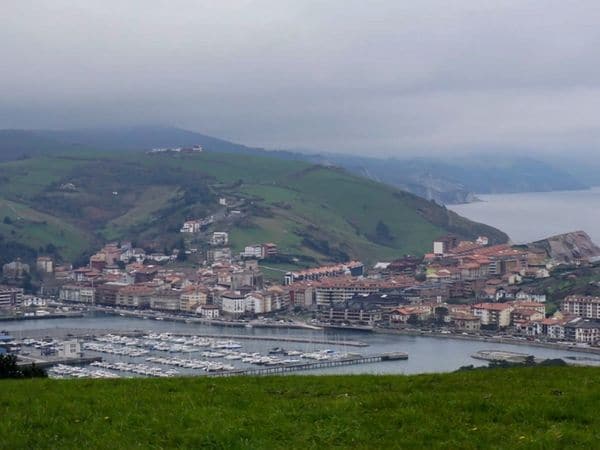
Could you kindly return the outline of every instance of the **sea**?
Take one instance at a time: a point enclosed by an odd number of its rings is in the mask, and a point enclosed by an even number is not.
[[[530,242],[558,234],[580,230],[587,232],[595,243],[600,244],[600,187],[595,187],[589,190],[507,194],[481,195],[476,196],[482,201],[460,205],[452,205],[448,208],[469,219],[490,225],[507,233],[513,243],[517,244]]]

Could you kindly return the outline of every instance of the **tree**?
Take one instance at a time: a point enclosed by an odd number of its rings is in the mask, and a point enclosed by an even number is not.
[[[417,325],[419,322],[419,317],[415,314],[411,314],[407,320],[407,323],[413,325]]]
[[[394,236],[392,235],[390,230],[388,226],[381,220],[379,220],[376,226],[375,233],[375,241],[379,243],[383,243],[384,244],[389,243],[394,240]]]
[[[55,245],[51,243],[49,243],[48,245],[47,243],[45,250],[47,254],[53,255],[57,253],[57,249]]]
[[[178,248],[177,261],[182,262],[186,260],[187,259],[187,255],[185,251],[185,243],[183,239],[180,239],[177,248]]]
[[[0,378],[17,378],[21,377],[21,372],[17,365],[17,358],[15,355],[9,354],[7,355],[0,355]]]
[[[443,324],[444,322],[445,317],[449,314],[449,311],[447,307],[443,306],[439,306],[435,308],[434,313],[435,317],[435,321],[440,324]]]
[[[0,379],[5,378],[24,378],[43,377],[47,377],[47,374],[45,370],[38,367],[33,364],[31,366],[19,367],[17,364],[17,356],[10,354],[5,355],[0,355]]]

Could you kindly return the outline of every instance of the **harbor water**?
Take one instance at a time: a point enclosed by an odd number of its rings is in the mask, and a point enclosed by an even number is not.
[[[300,373],[341,374],[371,373],[378,374],[411,374],[454,371],[462,366],[471,365],[477,366],[486,365],[485,361],[472,358],[473,353],[483,350],[499,350],[530,354],[541,359],[570,357],[583,354],[560,349],[542,348],[530,345],[520,345],[430,336],[415,336],[362,332],[347,330],[319,330],[276,328],[237,328],[126,317],[94,313],[82,318],[54,319],[14,322],[0,322],[0,329],[8,331],[16,340],[29,337],[43,331],[44,335],[63,337],[69,333],[78,334],[87,330],[95,334],[140,331],[147,333],[167,333],[193,335],[223,335],[243,335],[252,339],[239,339],[243,352],[267,354],[275,347],[302,352],[312,352],[330,349],[337,352],[367,355],[400,352],[409,354],[408,360],[392,361],[324,368]],[[86,351],[86,356],[100,356],[106,361],[122,361],[137,363],[145,361],[145,357],[116,356]],[[364,347],[347,345],[347,341],[360,341],[369,345]],[[194,354],[184,355],[178,357],[195,358]],[[265,335],[277,340],[261,340]],[[194,372],[184,370],[181,374],[190,374]],[[598,360],[598,355],[589,355]],[[294,338],[292,342],[285,339]],[[319,343],[325,340],[329,343]]]

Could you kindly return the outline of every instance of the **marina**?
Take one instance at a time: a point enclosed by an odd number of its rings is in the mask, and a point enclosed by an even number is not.
[[[287,349],[283,347],[274,347],[264,351],[244,351],[243,345],[228,336],[208,337],[201,335],[150,332],[114,333],[98,334],[97,329],[94,334],[80,334],[81,339],[74,339],[71,332],[69,342],[77,349],[71,360],[66,359],[54,360],[54,355],[62,350],[65,345],[58,337],[28,338],[13,341],[12,345],[28,351],[21,351],[27,361],[50,367],[49,376],[60,378],[76,378],[89,377],[96,378],[140,376],[151,377],[194,376],[207,375],[280,373],[356,364],[365,364],[383,361],[383,355],[367,356],[331,348],[316,348],[323,345],[324,340],[320,340],[310,349]],[[282,342],[306,343],[307,339],[294,339]],[[66,368],[71,365],[81,365],[81,368]],[[34,358],[32,352],[40,352]]]
[[[55,346],[62,339],[77,339],[81,344],[81,350],[86,358],[94,358],[108,364],[126,363],[177,371],[176,376],[209,376],[225,374],[285,374],[294,372],[312,374],[404,374],[454,371],[463,366],[487,365],[488,360],[472,358],[475,353],[484,350],[523,353],[541,359],[563,358],[571,364],[598,364],[597,362],[566,357],[579,354],[575,350],[537,347],[533,345],[486,342],[461,338],[357,332],[348,329],[342,330],[258,329],[242,328],[234,335],[221,327],[165,321],[154,321],[96,313],[75,319],[55,319],[16,323],[7,321],[1,325],[18,341],[33,339],[37,345]],[[121,377],[152,376],[156,375],[89,365],[91,361],[86,361],[86,368],[109,371]],[[409,359],[385,360],[370,357],[386,354],[405,353],[409,355]],[[32,346],[23,348],[27,358],[41,359],[40,350]],[[353,342],[361,342],[361,347],[352,346]],[[68,373],[56,375],[69,378]]]

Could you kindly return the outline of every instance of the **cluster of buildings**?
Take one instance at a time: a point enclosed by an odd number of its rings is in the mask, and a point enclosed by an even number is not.
[[[154,148],[147,152],[149,154],[179,154],[177,153],[188,154],[199,153],[203,152],[203,148],[200,144],[189,147],[185,147],[163,148]]]
[[[600,344],[600,297],[571,295],[562,300],[560,311],[551,317],[534,320],[522,324],[521,328],[522,332],[530,336],[542,336],[552,340],[563,341],[568,341],[589,344]]]
[[[561,309],[551,317],[546,317],[546,294],[528,289],[523,280],[548,277],[552,262],[537,249],[498,245],[490,246],[484,237],[472,242],[461,241],[451,236],[434,241],[433,252],[422,259],[407,257],[388,263],[377,263],[369,278],[346,278],[340,275],[342,267],[337,270],[314,269],[286,275],[285,284],[289,286],[301,286],[301,298],[306,301],[304,291],[310,286],[315,307],[320,320],[331,324],[380,326],[398,328],[435,324],[462,332],[499,331],[532,339],[561,340],[578,343],[600,344],[600,299],[595,297],[568,297],[563,301]]]
[[[472,241],[461,241],[451,236],[433,242],[433,252],[421,258],[407,256],[391,262],[380,262],[367,272],[362,261],[353,261],[284,273],[280,284],[265,281],[258,261],[276,255],[278,250],[274,243],[248,245],[241,254],[234,256],[228,246],[230,236],[225,232],[216,231],[207,237],[207,257],[199,267],[159,263],[175,259],[176,255],[147,254],[129,243],[107,245],[91,256],[86,267],[55,266],[50,257],[37,258],[37,271],[53,272],[57,287],[55,293],[60,301],[120,308],[146,309],[199,316],[208,319],[238,319],[289,310],[308,310],[319,323],[337,326],[356,326],[401,328],[436,325],[462,332],[499,331],[527,337],[595,344],[600,341],[600,299],[596,297],[566,297],[559,312],[546,318],[546,295],[527,288],[523,280],[547,277],[552,261],[535,249],[505,245],[490,245],[485,237]],[[0,307],[20,304],[19,294],[8,290],[0,292]],[[6,270],[19,271],[20,265],[12,264]]]

